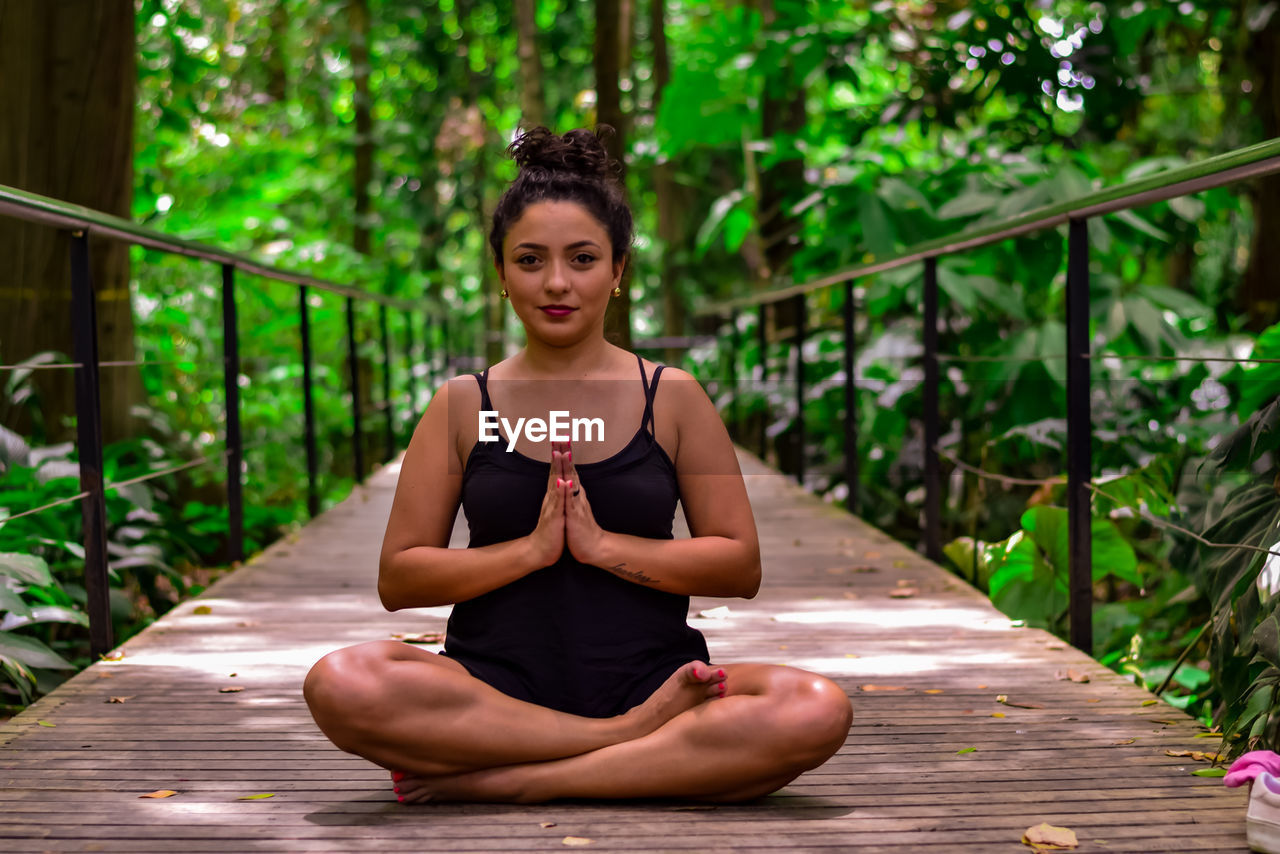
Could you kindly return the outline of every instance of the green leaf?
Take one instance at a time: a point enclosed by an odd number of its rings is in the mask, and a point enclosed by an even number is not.
[[[989,581],[990,598],[993,604],[1009,617],[1045,625],[1053,622],[1065,612],[1068,599],[1065,576],[1056,575],[1053,566],[1043,559],[1037,546],[1024,531],[1019,531],[1007,540],[992,547],[999,562]]]
[[[1191,772],[1192,775],[1201,777],[1218,778],[1226,776],[1228,769],[1224,768],[1202,768]]]
[[[0,633],[0,657],[14,660],[26,666],[58,670],[71,670],[75,667],[38,639],[6,631]]]
[[[1159,228],[1129,209],[1123,209],[1112,214],[1115,218],[1139,231],[1152,237],[1162,242],[1168,242],[1172,239],[1168,233]]]
[[[859,203],[859,222],[861,226],[865,246],[876,258],[883,258],[892,255],[894,248],[894,230],[883,204],[878,197],[871,193],[866,193],[861,196]]]
[[[44,560],[36,556],[14,553],[0,553],[0,575],[6,575],[20,580],[34,586],[51,586],[54,581],[47,564]]]

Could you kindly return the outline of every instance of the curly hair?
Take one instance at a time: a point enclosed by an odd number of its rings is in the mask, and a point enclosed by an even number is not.
[[[503,194],[495,208],[489,241],[496,260],[502,265],[502,243],[509,229],[522,215],[529,205],[545,201],[571,201],[579,204],[592,214],[606,230],[612,243],[612,259],[615,264],[629,254],[634,234],[633,217],[620,179],[621,165],[610,157],[601,140],[615,129],[602,123],[594,134],[584,129],[574,129],[560,137],[541,125],[522,134],[505,150],[519,165],[519,173]]]

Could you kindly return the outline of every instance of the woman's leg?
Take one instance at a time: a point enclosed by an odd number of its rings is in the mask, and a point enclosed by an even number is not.
[[[385,767],[414,774],[440,775],[572,756],[649,734],[681,713],[723,692],[723,672],[699,661],[682,666],[648,701],[623,715],[611,718],[589,718],[567,714],[509,697],[470,675],[460,663],[398,641],[377,641],[339,650],[326,656],[312,668],[304,684],[304,696],[320,729],[339,747]]]
[[[758,664],[725,665],[727,697],[694,706],[648,735],[559,760],[521,764],[464,774],[405,778],[398,787],[405,801],[466,800],[534,803],[560,798],[618,798],[673,797],[715,801],[746,801],[775,791],[806,771],[824,763],[844,744],[852,718],[851,704],[842,689],[824,677],[787,667]]]

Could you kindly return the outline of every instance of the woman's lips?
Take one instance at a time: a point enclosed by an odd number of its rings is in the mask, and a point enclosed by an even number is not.
[[[576,310],[575,308],[545,306],[539,308],[545,313],[554,317],[561,317],[566,316]]]

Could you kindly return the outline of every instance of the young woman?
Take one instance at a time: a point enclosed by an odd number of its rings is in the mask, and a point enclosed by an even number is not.
[[[754,597],[761,571],[757,533],[734,449],[716,410],[696,380],[681,370],[655,365],[605,341],[602,324],[609,298],[617,295],[632,239],[632,217],[601,140],[584,129],[558,136],[537,127],[510,146],[521,171],[496,208],[490,241],[503,293],[527,331],[524,350],[479,374],[454,377],[434,395],[406,451],[381,553],[378,590],[388,610],[454,604],[441,655],[394,641],[371,642],[330,653],[310,670],[303,691],[318,726],[336,745],[391,770],[400,801],[463,800],[533,803],[559,798],[677,797],[711,801],[742,801],[764,796],[825,761],[844,743],[853,713],[844,691],[826,678],[793,668],[750,663],[710,664],[704,639],[686,623],[689,596]],[[530,418],[554,423],[557,412],[599,420],[574,443],[529,426]],[[459,502],[472,536],[468,549],[447,548]],[[691,539],[671,538],[676,501],[683,503]]]

